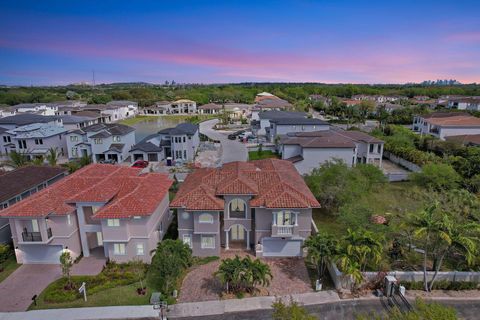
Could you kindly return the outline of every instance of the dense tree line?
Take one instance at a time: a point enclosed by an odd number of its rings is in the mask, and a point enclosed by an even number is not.
[[[310,94],[317,94],[349,98],[356,94],[382,95],[399,95],[410,97],[417,95],[426,95],[435,98],[441,95],[480,95],[480,85],[431,86],[413,85],[365,85],[337,84],[333,85],[309,83],[253,83],[206,85],[151,85],[139,83],[137,84],[121,84],[99,85],[94,87],[88,86],[30,87],[0,87],[0,104],[13,105],[21,103],[46,102],[60,101],[70,99],[80,99],[92,103],[103,103],[113,100],[131,100],[138,101],[142,106],[149,105],[158,100],[172,100],[180,98],[188,98],[202,104],[214,101],[219,102],[225,101],[247,103],[251,103],[258,92],[267,91],[293,103],[305,104]]]

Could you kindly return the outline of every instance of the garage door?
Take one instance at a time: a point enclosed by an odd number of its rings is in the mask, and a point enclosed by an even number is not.
[[[42,246],[34,245],[25,245],[20,248],[23,254],[23,260],[25,264],[33,264],[37,263],[46,264],[60,264],[59,259],[62,252],[62,245],[40,245]]]
[[[263,238],[263,256],[268,257],[285,257],[302,256],[302,248],[301,248],[303,241],[301,240],[291,240],[271,238]]]

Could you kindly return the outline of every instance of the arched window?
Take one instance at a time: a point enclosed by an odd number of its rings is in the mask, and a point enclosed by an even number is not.
[[[229,218],[245,219],[246,217],[246,205],[245,203],[242,199],[236,198],[232,200],[231,199],[229,206]]]
[[[213,223],[214,221],[213,215],[208,213],[203,213],[199,215],[199,223]]]

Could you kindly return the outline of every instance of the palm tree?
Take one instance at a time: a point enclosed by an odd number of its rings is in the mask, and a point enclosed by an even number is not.
[[[306,239],[304,243],[304,247],[308,249],[307,260],[311,262],[316,267],[318,278],[322,279],[327,267],[328,262],[334,258],[338,253],[337,247],[339,242],[331,235],[327,233],[318,233]]]
[[[445,214],[439,224],[438,233],[440,242],[443,242],[443,246],[437,243],[437,247],[443,248],[443,253],[441,250],[434,264],[434,274],[429,285],[429,291],[431,291],[435,280],[446,256],[451,253],[455,252],[464,256],[468,265],[472,264],[478,252],[478,245],[480,241],[480,225],[475,222],[464,222],[456,220],[451,214]]]
[[[370,263],[378,264],[382,256],[383,250],[383,240],[382,236],[377,235],[370,231],[366,230],[358,230],[354,231],[349,228],[347,231],[347,235],[344,240],[346,245],[345,250],[347,254],[355,258],[359,265],[362,272],[366,271],[367,264]]]
[[[439,227],[437,213],[437,203],[436,203],[426,208],[416,215],[413,216],[410,222],[414,230],[414,236],[418,239],[423,240],[423,274],[424,290],[429,291],[427,279],[427,267],[428,251],[432,241],[439,230]]]
[[[28,163],[28,160],[25,154],[26,153],[21,152],[13,151],[9,153],[9,158],[10,158],[7,162],[7,164],[15,168],[18,168],[24,166]]]
[[[339,265],[341,270],[343,274],[344,279],[348,279],[349,276],[352,280],[351,290],[354,291],[357,285],[363,281],[363,274],[361,270],[360,264],[355,260],[355,258],[347,254],[342,254],[339,259]]]
[[[257,285],[265,286],[269,285],[271,280],[273,277],[270,267],[265,263],[263,263],[258,259],[256,259],[252,261],[249,256],[247,256],[248,260],[249,268],[251,270],[252,278],[252,283],[253,287]]]
[[[57,165],[59,153],[58,152],[58,148],[54,147],[53,147],[48,150],[48,152],[46,158],[50,166],[55,166]]]

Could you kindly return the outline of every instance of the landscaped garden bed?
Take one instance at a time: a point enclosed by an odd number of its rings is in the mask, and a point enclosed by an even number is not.
[[[145,282],[141,280],[145,277],[145,273],[147,269],[146,265],[137,262],[122,264],[108,263],[100,274],[93,276],[78,276],[64,277],[50,284],[37,298],[37,305],[31,305],[31,309],[65,308],[72,307],[102,306],[111,305],[125,305],[148,304],[150,294],[151,290],[145,288]],[[84,301],[83,294],[78,291],[84,281],[86,283],[87,297],[87,302]]]

